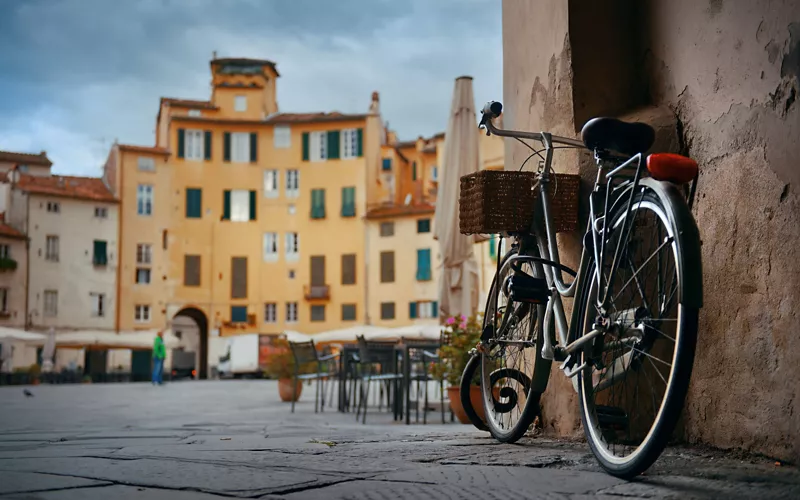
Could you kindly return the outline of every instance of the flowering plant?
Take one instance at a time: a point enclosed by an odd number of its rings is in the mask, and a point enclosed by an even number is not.
[[[294,376],[295,364],[295,359],[288,342],[287,338],[278,338],[273,343],[274,351],[272,351],[266,361],[265,372],[270,378],[283,379],[291,378]],[[307,363],[300,366],[299,374],[307,374],[315,371],[314,363]]]
[[[458,386],[465,367],[470,357],[469,351],[476,346],[480,339],[481,333],[482,318],[480,314],[469,318],[462,315],[457,317],[450,317],[445,322],[443,345],[439,348],[440,363],[435,366],[433,373],[439,380],[446,380],[450,386]]]

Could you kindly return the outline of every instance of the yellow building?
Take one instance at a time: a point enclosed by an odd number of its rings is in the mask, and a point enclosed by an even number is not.
[[[365,296],[364,221],[368,183],[374,182],[380,155],[380,119],[376,93],[367,114],[278,113],[276,85],[279,73],[271,61],[248,59],[215,59],[211,61],[212,91],[209,101],[162,98],[157,119],[155,147],[113,146],[104,174],[122,200],[120,228],[119,330],[165,328],[177,317],[188,316],[199,325],[200,373],[207,373],[208,337],[245,333],[278,333],[288,329],[311,333],[366,322]]]

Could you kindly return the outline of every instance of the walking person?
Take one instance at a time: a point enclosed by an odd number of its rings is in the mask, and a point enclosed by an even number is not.
[[[164,360],[166,355],[166,350],[163,338],[163,332],[159,331],[154,341],[153,350],[153,364],[152,383],[155,384],[162,385],[163,383],[162,377],[163,373]]]

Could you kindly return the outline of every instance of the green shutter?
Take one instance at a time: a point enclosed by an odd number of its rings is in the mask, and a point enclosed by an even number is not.
[[[249,193],[249,220],[256,220],[256,201],[257,199],[255,190],[251,190]]]
[[[409,318],[412,319],[416,319],[417,317],[417,303],[415,302],[410,302],[409,305]]]
[[[492,234],[489,241],[489,255],[492,260],[496,260],[496,252],[497,248],[496,243],[496,237]]]
[[[311,218],[316,219],[320,219],[325,217],[325,208],[324,189],[312,189],[312,197]]]
[[[309,132],[302,132],[302,161],[309,161]]]
[[[186,218],[201,218],[202,210],[202,193],[201,189],[195,188],[188,188],[186,191]]]
[[[107,265],[107,242],[102,240],[94,240],[93,245],[93,265],[103,266]]]
[[[212,156],[212,131],[206,130],[204,133],[204,156],[205,160],[211,160]]]
[[[341,215],[344,217],[351,217],[355,216],[355,187],[343,187],[342,190],[342,208]]]
[[[439,317],[438,303],[437,301],[433,301],[432,304],[432,311],[434,319]]]
[[[257,137],[257,133],[250,133],[250,163],[257,163],[257,144],[258,140]]]
[[[338,130],[327,131],[327,159],[340,159],[340,131]]]
[[[413,162],[412,163],[412,180],[415,181],[417,180],[417,162],[415,161]]]
[[[384,158],[382,161],[382,170],[385,171],[391,171],[392,167],[392,159],[390,158]]]
[[[177,132],[178,132],[178,158],[185,158],[184,148],[185,150],[185,131],[183,128],[179,128]]]
[[[416,279],[419,281],[431,281],[431,275],[430,249],[418,249],[417,252],[417,272]]]
[[[363,129],[358,127],[357,132],[357,157],[363,157]]]
[[[223,220],[229,220],[231,215],[231,190],[225,190],[223,194],[224,194],[223,199]]]
[[[223,158],[225,162],[231,162],[231,136],[230,132],[224,132],[224,158]]]

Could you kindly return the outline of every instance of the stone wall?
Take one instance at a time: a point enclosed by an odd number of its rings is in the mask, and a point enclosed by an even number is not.
[[[740,447],[784,459],[800,460],[800,418],[797,413],[799,387],[794,368],[800,365],[800,249],[800,216],[798,192],[800,181],[800,112],[795,101],[800,87],[800,3],[793,1],[600,0],[596,2],[503,0],[505,126],[574,136],[588,118],[603,114],[658,120],[661,143],[653,149],[680,151],[696,159],[702,168],[695,210],[703,241],[705,306],[701,318],[697,356],[680,438],[727,448]],[[561,435],[575,434],[579,426],[577,402],[560,373],[551,377],[550,394],[542,400],[545,429]],[[558,171],[580,172],[589,186],[593,167],[590,157],[565,155],[555,163]],[[506,169],[517,168],[527,155],[522,147],[506,141]],[[566,262],[577,260],[579,249],[575,235],[567,235],[559,239]]]

